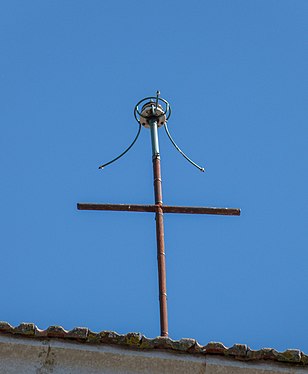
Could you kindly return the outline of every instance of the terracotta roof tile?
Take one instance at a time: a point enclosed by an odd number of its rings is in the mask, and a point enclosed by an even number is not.
[[[125,346],[135,349],[144,349],[151,350],[158,349],[189,353],[190,354],[213,355],[219,355],[243,361],[257,361],[266,360],[287,363],[295,365],[308,366],[308,356],[299,350],[293,349],[289,349],[283,352],[279,352],[271,348],[265,348],[258,350],[251,350],[248,346],[241,344],[236,344],[229,348],[218,342],[211,342],[202,347],[196,340],[192,339],[184,338],[180,340],[175,340],[165,337],[148,338],[138,333],[119,334],[112,331],[91,332],[87,327],[77,327],[69,331],[60,326],[51,326],[44,330],[40,330],[32,323],[22,323],[15,328],[6,322],[0,322],[0,335],[12,335],[18,337],[23,337],[33,339],[60,339],[71,340],[85,344],[105,344]]]

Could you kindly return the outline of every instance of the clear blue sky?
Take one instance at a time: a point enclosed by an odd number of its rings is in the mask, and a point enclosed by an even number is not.
[[[16,325],[23,321],[36,323],[40,328],[58,324],[70,329],[76,326],[86,326],[95,331],[114,330],[120,333],[135,331],[153,337],[159,334],[155,225],[152,213],[82,212],[76,210],[76,202],[153,203],[150,133],[144,128],[135,147],[120,161],[100,172],[97,166],[119,154],[134,138],[138,126],[133,117],[133,107],[139,100],[159,90],[174,108],[168,127],[176,141],[190,157],[207,168],[204,174],[188,164],[169,142],[164,131],[160,131],[165,204],[235,207],[243,209],[241,217],[170,215],[165,218],[170,336],[175,339],[186,337],[196,338],[202,345],[212,341],[221,341],[228,346],[238,343],[248,344],[251,348],[272,347],[277,349],[298,348],[308,352],[308,316],[307,159],[307,37],[308,1],[263,0],[207,1],[11,1],[0,3],[0,72],[1,166],[1,298],[0,319]]]

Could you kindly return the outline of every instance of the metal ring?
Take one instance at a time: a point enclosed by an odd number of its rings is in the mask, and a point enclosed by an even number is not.
[[[151,97],[147,97],[141,100],[135,105],[134,112],[134,116],[137,122],[139,123],[140,121],[140,119],[138,119],[137,114],[140,116],[138,117],[147,118],[140,113],[139,110],[138,106],[145,101],[150,100],[155,100],[163,102],[166,106],[166,107],[163,113],[158,118],[162,116],[166,115],[166,121],[170,118],[171,114],[171,109],[170,105],[168,101],[162,98],[158,97],[158,98],[153,96]]]

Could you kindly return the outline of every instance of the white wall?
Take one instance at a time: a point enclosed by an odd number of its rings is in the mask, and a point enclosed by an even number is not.
[[[136,350],[108,345],[95,345],[50,339],[39,340],[8,336],[0,336],[0,374],[7,374],[65,374],[131,373],[168,373],[187,374],[192,373],[197,374],[201,373],[210,374],[277,374],[284,373],[297,374],[308,373],[308,369],[291,365],[282,365],[274,363],[268,363],[242,362],[217,356],[209,356],[154,350]]]

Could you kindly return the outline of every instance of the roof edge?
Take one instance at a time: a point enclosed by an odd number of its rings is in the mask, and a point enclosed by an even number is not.
[[[263,348],[259,350],[251,350],[246,344],[235,344],[229,348],[219,342],[210,342],[204,346],[200,345],[195,339],[185,338],[178,340],[173,340],[170,338],[164,337],[148,338],[140,333],[135,333],[119,334],[113,331],[103,331],[96,333],[85,327],[77,327],[69,331],[60,326],[51,326],[44,330],[39,329],[34,323],[22,323],[16,327],[11,326],[9,323],[0,321],[0,335],[7,335],[37,339],[64,339],[67,341],[73,341],[85,344],[94,344],[98,345],[103,344],[121,346],[134,349],[143,350],[154,350],[156,349],[193,354],[208,355],[218,355],[242,361],[271,361],[291,364],[301,366],[308,366],[308,355],[297,349],[288,349],[283,352],[280,352],[272,348]]]

